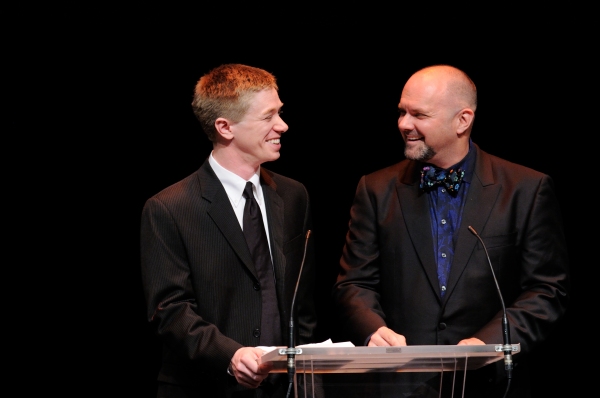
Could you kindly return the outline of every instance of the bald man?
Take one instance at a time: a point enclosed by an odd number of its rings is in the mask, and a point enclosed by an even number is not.
[[[450,65],[435,65],[416,71],[406,83],[400,97],[398,127],[405,144],[403,161],[360,178],[350,212],[350,221],[341,258],[339,275],[332,291],[341,339],[349,339],[356,345],[380,346],[504,344],[504,324],[508,324],[510,344],[520,344],[521,352],[512,357],[512,368],[501,361],[467,373],[464,397],[503,397],[507,389],[509,397],[529,397],[531,388],[527,375],[527,356],[544,340],[565,313],[569,296],[569,262],[559,205],[550,176],[483,152],[471,138],[477,105],[477,91],[474,82],[462,71]],[[452,381],[444,380],[440,391],[439,375],[432,373],[387,373],[381,375],[380,388],[373,396],[439,397],[451,395]],[[456,376],[454,397],[462,396],[461,374]],[[500,300],[494,277],[504,297]],[[503,324],[503,303],[507,314]]]

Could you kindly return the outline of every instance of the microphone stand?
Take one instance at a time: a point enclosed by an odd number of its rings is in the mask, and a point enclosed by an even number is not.
[[[477,238],[481,243],[484,249],[492,274],[498,293],[501,302],[503,314],[502,320],[503,342],[502,350],[504,353],[504,359],[505,369],[508,381],[507,392],[512,378],[513,363],[512,358],[512,346],[510,343],[510,332],[506,309],[502,294],[501,293],[498,281],[495,275],[487,249],[482,239],[472,226],[468,226],[468,228]]]
[[[293,296],[290,313],[289,330],[289,339],[288,348],[279,350],[280,355],[288,354],[287,356],[288,391],[286,397],[290,397],[293,385],[294,385],[295,369],[295,355],[303,353],[301,348],[295,348],[294,336],[295,332],[294,323],[294,317],[295,301],[306,256],[308,240],[312,230],[308,230],[306,236],[303,258],[301,264],[298,277]]]

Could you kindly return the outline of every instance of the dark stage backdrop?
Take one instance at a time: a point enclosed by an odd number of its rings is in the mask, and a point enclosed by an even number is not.
[[[45,156],[43,161],[28,152],[16,160],[39,166],[21,181],[35,187],[35,200],[50,198],[61,205],[50,209],[40,204],[31,213],[49,217],[49,221],[32,220],[38,238],[56,243],[43,256],[35,275],[56,299],[42,304],[51,311],[49,325],[64,341],[50,344],[58,353],[44,369],[54,369],[54,359],[63,358],[65,349],[74,355],[67,362],[86,392],[108,390],[118,396],[154,398],[160,346],[148,327],[142,291],[139,258],[139,232],[141,209],[148,197],[197,170],[212,149],[190,107],[194,85],[201,75],[221,63],[244,63],[266,69],[278,78],[284,118],[290,129],[282,137],[281,158],[264,166],[305,183],[312,197],[315,224],[312,237],[318,247],[319,339],[334,337],[328,296],[336,275],[354,192],[360,176],[402,160],[403,144],[397,128],[397,105],[403,83],[418,68],[437,63],[449,63],[466,71],[478,85],[479,103],[472,137],[485,151],[554,176],[563,215],[572,263],[573,288],[571,305],[566,317],[536,354],[536,398],[551,396],[557,391],[574,391],[583,379],[584,367],[579,366],[581,355],[593,362],[595,355],[581,346],[593,343],[593,336],[579,337],[588,328],[580,310],[588,303],[583,296],[593,282],[585,274],[590,243],[580,238],[591,235],[580,227],[593,217],[573,186],[578,174],[572,158],[593,157],[590,135],[577,124],[596,110],[574,93],[586,76],[579,66],[589,64],[556,28],[506,36],[501,30],[481,37],[437,35],[436,41],[402,32],[405,27],[395,23],[374,30],[348,22],[334,27],[325,18],[291,28],[285,21],[260,21],[261,32],[242,29],[225,16],[213,19],[210,30],[192,16],[174,19],[158,7],[124,15],[116,10],[106,19],[92,21],[81,18],[40,35],[27,44],[8,43],[10,104],[8,129]],[[46,182],[41,191],[33,178],[39,175]],[[47,276],[57,276],[60,285],[49,284]],[[65,373],[52,377],[63,386]],[[36,317],[35,341],[40,341]],[[30,247],[18,253],[29,255]],[[48,117],[40,113],[51,108]],[[58,265],[49,266],[48,257]]]
[[[147,322],[140,275],[139,233],[141,209],[147,198],[198,169],[212,148],[190,110],[193,87],[201,75],[221,63],[244,63],[266,69],[277,76],[289,131],[282,136],[281,158],[264,166],[305,183],[312,197],[319,264],[319,339],[333,337],[328,294],[335,279],[354,191],[361,175],[402,160],[403,144],[397,129],[397,105],[403,83],[419,67],[445,62],[466,70],[478,86],[479,104],[472,137],[485,151],[554,176],[571,256],[572,298],[566,318],[536,353],[535,398],[551,396],[584,396],[596,385],[595,304],[597,270],[595,218],[597,127],[597,49],[595,12],[575,2],[555,7],[489,7],[480,10],[425,4],[426,10],[411,10],[408,4],[320,3],[315,5],[194,2],[187,6],[162,2],[106,4],[22,4],[7,6],[2,54],[4,159],[5,251],[4,345],[11,350],[10,379],[24,396],[53,393],[63,396],[154,397],[160,350]]]
[[[320,340],[333,337],[329,303],[329,292],[336,275],[353,195],[360,176],[403,159],[403,144],[397,128],[397,104],[403,83],[415,69],[434,63],[449,63],[465,70],[479,87],[479,104],[472,139],[486,151],[546,173],[554,177],[565,220],[565,226],[572,257],[574,286],[572,308],[548,341],[537,351],[535,382],[537,386],[537,397],[543,397],[566,385],[565,371],[572,370],[572,350],[564,343],[573,341],[580,325],[573,312],[581,303],[579,284],[582,260],[581,248],[577,248],[577,231],[573,221],[582,208],[573,204],[566,193],[571,183],[561,160],[566,149],[564,140],[556,136],[566,134],[555,118],[557,88],[564,77],[558,69],[552,85],[546,78],[547,66],[533,56],[517,64],[509,57],[476,57],[464,58],[463,54],[447,55],[435,52],[417,57],[405,57],[401,54],[383,54],[370,47],[341,48],[325,43],[311,51],[283,51],[277,55],[242,55],[234,49],[226,54],[199,54],[189,50],[176,52],[165,43],[152,51],[143,52],[143,59],[132,72],[129,83],[136,89],[126,91],[132,107],[127,110],[128,136],[136,138],[128,152],[132,156],[126,173],[132,194],[127,197],[126,229],[128,236],[124,249],[129,254],[120,291],[127,291],[123,301],[128,310],[127,330],[131,335],[131,364],[137,367],[134,385],[148,397],[152,397],[159,356],[158,346],[145,321],[138,262],[137,239],[140,212],[145,200],[154,193],[195,171],[207,156],[211,148],[192,113],[190,105],[193,88],[199,76],[220,63],[239,62],[261,67],[275,74],[280,86],[280,97],[284,103],[283,116],[290,129],[282,137],[281,158],[264,166],[305,183],[312,197],[315,225],[312,237],[316,240],[319,263],[319,286]]]

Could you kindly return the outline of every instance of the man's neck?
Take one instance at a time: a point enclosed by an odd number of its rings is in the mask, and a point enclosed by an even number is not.
[[[254,174],[258,172],[260,165],[253,165],[247,162],[236,153],[232,153],[225,148],[219,148],[215,147],[212,152],[212,156],[220,166],[248,181],[252,176]]]

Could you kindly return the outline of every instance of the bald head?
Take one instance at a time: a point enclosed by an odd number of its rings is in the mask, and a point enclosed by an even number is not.
[[[439,167],[446,168],[456,164],[468,154],[470,136],[472,129],[477,103],[476,87],[470,78],[462,71],[449,65],[434,65],[422,69],[413,74],[406,83],[403,89],[398,107],[400,115],[398,121],[398,126],[405,142],[405,156],[409,159],[429,162]]]
[[[405,85],[405,89],[413,87],[419,87],[449,105],[454,106],[458,109],[466,107],[475,111],[477,106],[477,91],[475,85],[468,75],[459,69],[449,65],[433,65],[422,69],[414,73],[409,79]]]

